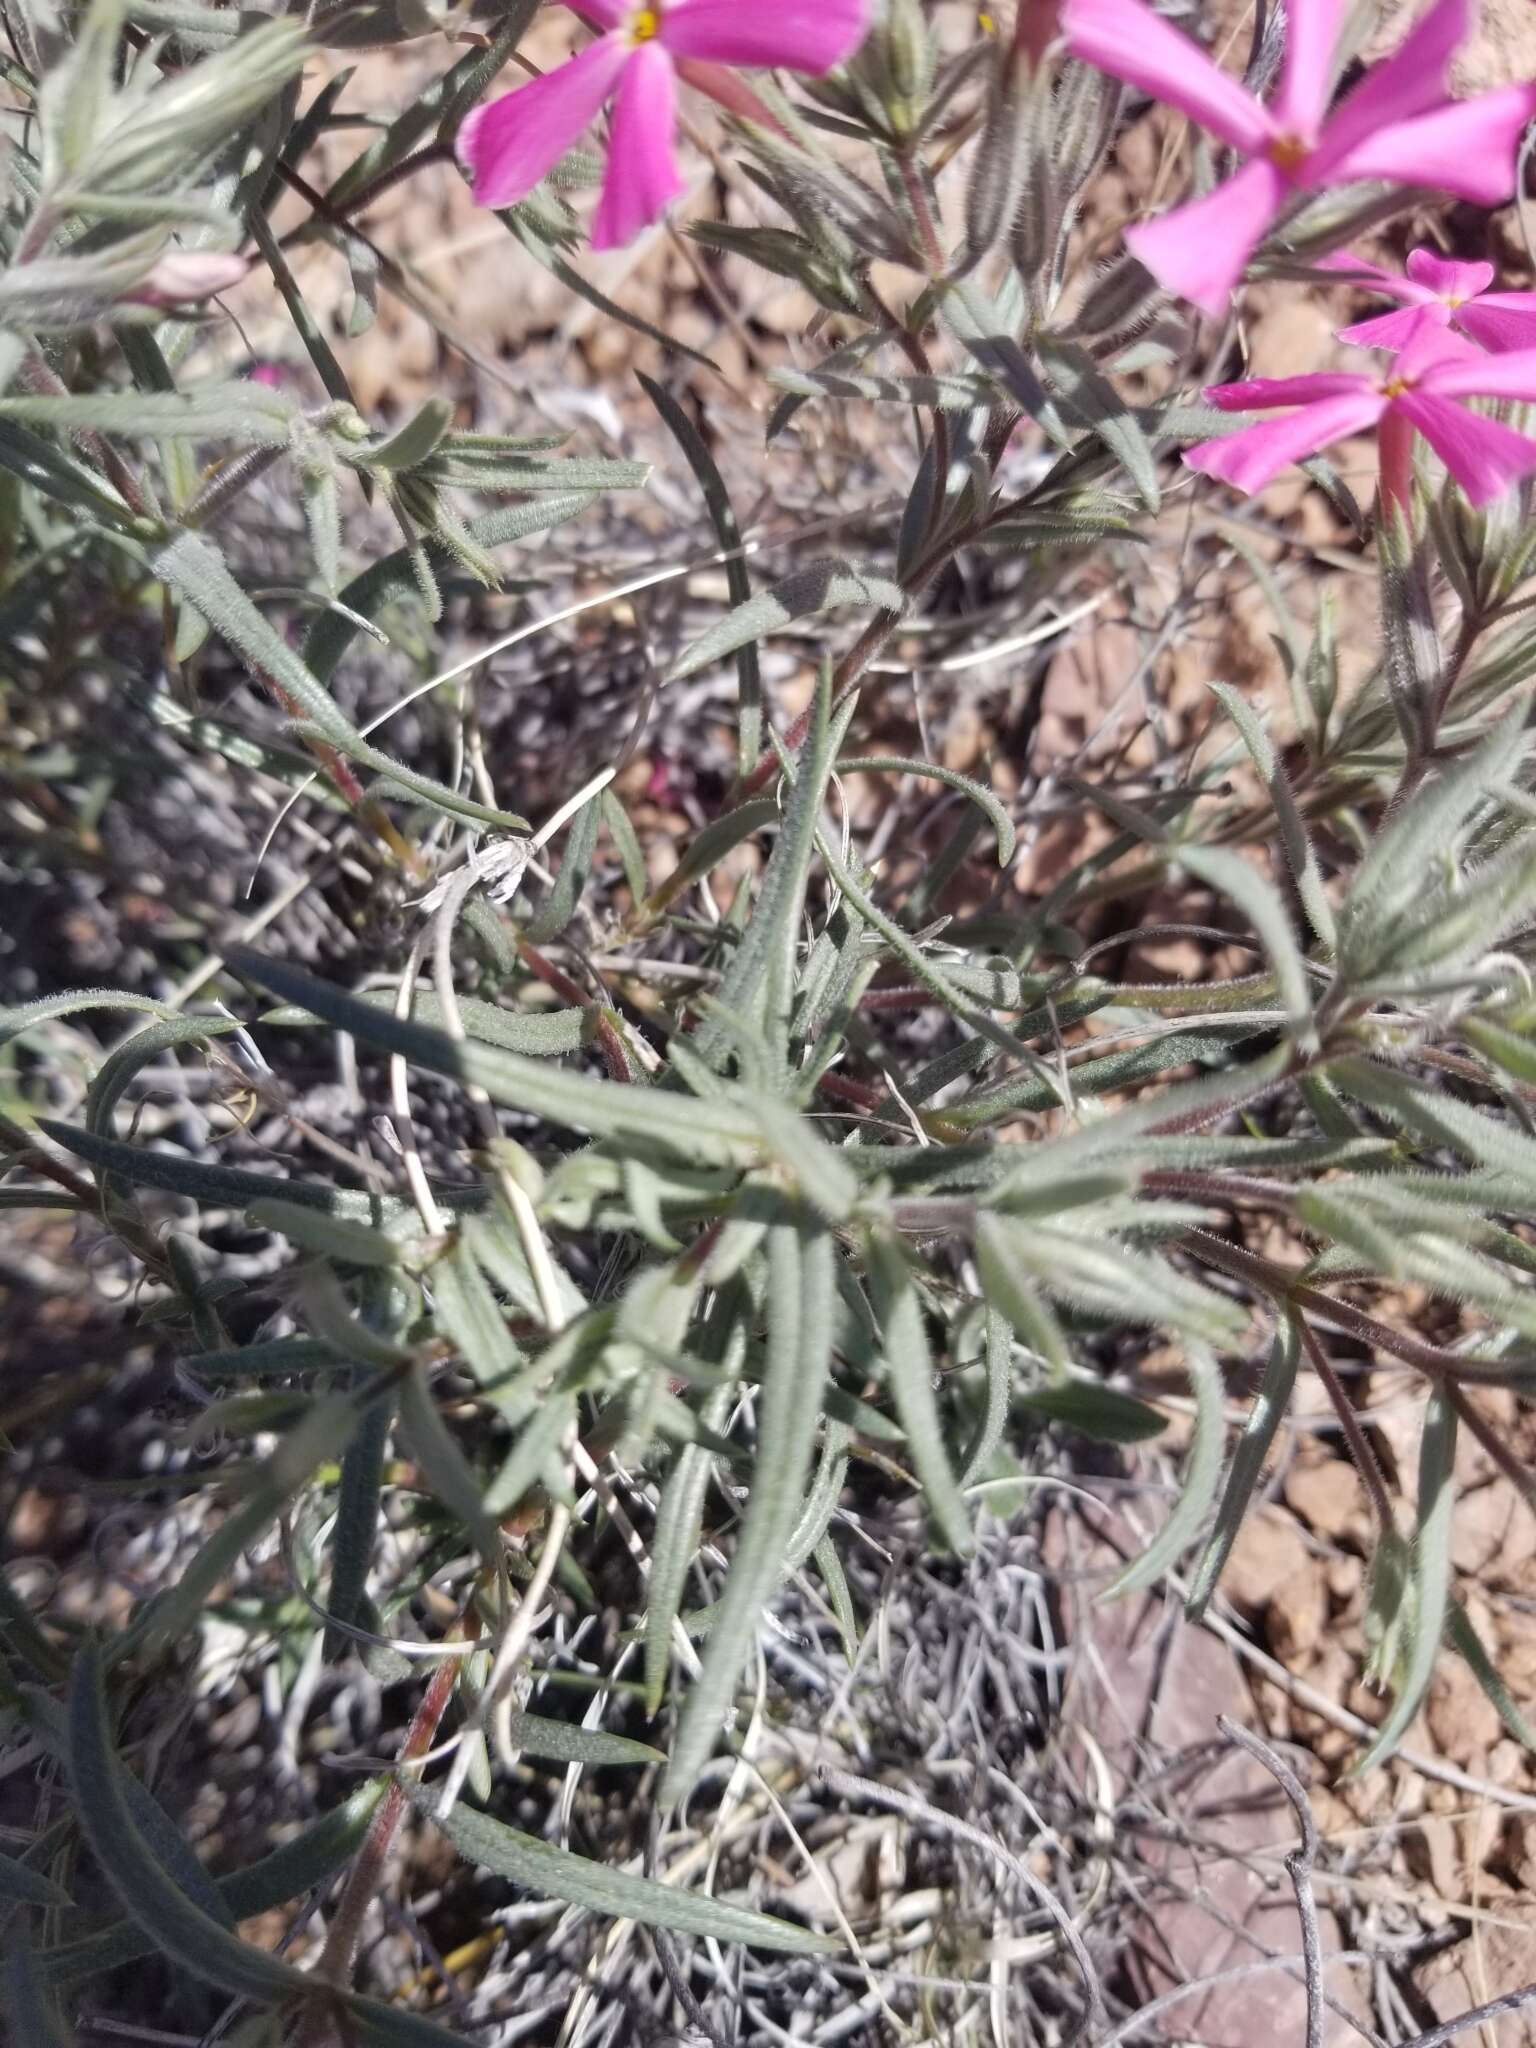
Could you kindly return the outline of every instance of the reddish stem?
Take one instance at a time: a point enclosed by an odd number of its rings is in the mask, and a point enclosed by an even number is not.
[[[391,1783],[349,1875],[315,1974],[318,1983],[339,1991],[349,1984],[367,1910],[382,1886],[389,1855],[408,1802],[403,1784],[397,1776]],[[462,1667],[462,1659],[446,1657],[433,1674],[410,1725],[397,1762],[408,1763],[425,1755],[431,1748]],[[335,2018],[318,2001],[299,2037],[301,2048],[317,2048],[335,2028]],[[450,1634],[462,1634],[462,1622]]]
[[[565,1001],[595,1013],[594,1038],[612,1079],[628,1082],[634,1077],[627,1049],[603,1005],[597,1002],[577,983],[526,938],[518,936],[516,943],[519,955],[532,972]]]
[[[1413,428],[1411,421],[1395,406],[1389,405],[1378,425],[1379,509],[1382,523],[1399,522],[1405,539],[1412,534]]]
[[[1015,31],[1015,48],[1033,70],[1038,70],[1051,46],[1060,33],[1060,0],[1018,0]]]

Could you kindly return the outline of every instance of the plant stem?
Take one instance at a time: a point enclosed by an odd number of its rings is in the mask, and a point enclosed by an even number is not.
[[[337,1990],[349,1986],[368,1908],[381,1889],[388,1858],[408,1801],[402,1781],[397,1777],[390,1785],[349,1874],[315,1974],[318,1982]],[[461,1660],[452,1657],[439,1664],[427,1686],[410,1725],[397,1762],[404,1764],[422,1757],[431,1747],[461,1670]],[[333,2020],[317,2001],[300,2031],[297,2048],[324,2048],[328,2038],[337,2038]],[[462,1622],[449,1635],[462,1633]]]
[[[1338,1418],[1353,1462],[1370,1499],[1380,1537],[1389,1536],[1395,1528],[1390,1499],[1380,1465],[1355,1409],[1319,1341],[1303,1316],[1297,1314],[1296,1324],[1313,1370],[1323,1385]]]

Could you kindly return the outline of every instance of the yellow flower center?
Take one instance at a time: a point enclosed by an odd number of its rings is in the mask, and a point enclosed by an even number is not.
[[[659,35],[661,27],[661,10],[659,6],[643,6],[636,9],[627,26],[627,33],[631,42],[637,46],[654,39]]]
[[[1311,154],[1311,146],[1297,136],[1281,136],[1270,145],[1268,153],[1270,161],[1284,173],[1295,173],[1303,168]]]
[[[1399,376],[1387,380],[1381,387],[1383,395],[1389,398],[1396,398],[1413,388],[1412,380],[1404,377]]]

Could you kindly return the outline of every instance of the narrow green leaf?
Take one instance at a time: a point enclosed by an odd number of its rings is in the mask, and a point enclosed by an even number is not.
[[[252,207],[247,224],[262,258],[267,265],[301,341],[326,392],[333,401],[355,407],[353,392],[320,324],[311,311],[261,206]]]
[[[581,808],[570,830],[554,887],[527,925],[528,936],[537,945],[545,945],[559,938],[574,918],[591,874],[601,818],[599,802],[593,797]]]
[[[677,683],[798,620],[845,608],[880,610],[900,618],[906,607],[906,594],[887,578],[861,573],[840,560],[830,559],[799,570],[768,591],[759,593],[734,609],[684,651],[669,671],[666,680]]]
[[[827,1221],[840,1222],[848,1216],[860,1194],[858,1178],[839,1152],[820,1137],[814,1124],[786,1105],[764,1095],[743,1090],[743,1099],[753,1105],[768,1150],[792,1175],[800,1193]]]
[[[86,1125],[92,1130],[110,1137],[112,1111],[138,1073],[165,1051],[239,1030],[238,1019],[174,1016],[148,1025],[135,1033],[109,1056],[97,1073],[86,1096],[84,1108]]]
[[[133,438],[206,440],[214,437],[237,439],[246,446],[287,444],[296,407],[283,393],[246,380],[176,392],[110,391],[53,397],[0,397],[0,418],[65,433],[90,430]]]
[[[582,1007],[547,1010],[518,1011],[469,996],[458,996],[457,1005],[466,1036],[531,1057],[549,1057],[581,1051],[591,1038],[592,1012]],[[267,1026],[291,1028],[324,1024],[327,1020],[314,1012],[295,1005],[285,1005],[266,1013],[260,1021]],[[429,987],[415,991],[410,1012],[410,1020],[434,1028],[442,1028],[444,1012],[441,1001]],[[363,991],[357,998],[393,1015],[396,998],[392,990]]]
[[[227,955],[233,969],[281,998],[324,1016],[332,1025],[428,1069],[478,1084],[496,1101],[598,1136],[634,1138],[671,1145],[696,1158],[735,1160],[758,1151],[761,1141],[754,1117],[727,1102],[700,1103],[666,1096],[656,1089],[566,1074],[543,1063],[471,1041],[459,1042],[423,1026],[394,1018],[296,967],[271,960],[244,947],[231,947]]]
[[[401,1248],[395,1241],[368,1227],[278,1199],[266,1198],[247,1204],[247,1215],[255,1226],[286,1237],[308,1251],[323,1255],[346,1267],[387,1268],[400,1264]]]
[[[318,1370],[334,1369],[345,1362],[328,1344],[306,1337],[286,1337],[244,1346],[194,1354],[182,1360],[182,1368],[207,1385],[237,1378],[271,1378],[302,1375]]]
[[[347,2031],[364,2048],[463,2048],[464,2034],[457,2027],[451,2031],[422,2015],[351,1993],[346,2000]]]
[[[778,799],[770,797],[746,801],[712,820],[689,843],[675,869],[653,890],[647,890],[642,899],[648,916],[657,916],[739,845],[763,830],[777,828],[782,820]]]
[[[97,1135],[48,1118],[38,1118],[38,1128],[68,1151],[104,1172],[118,1176],[135,1185],[161,1189],[212,1206],[241,1206],[272,1196],[335,1216],[364,1221],[376,1219],[384,1225],[401,1219],[416,1223],[415,1208],[398,1197],[341,1189],[322,1182],[308,1182],[204,1163]],[[483,1189],[454,1190],[438,1188],[438,1200],[450,1208],[479,1207],[485,1200]]]
[[[800,751],[780,833],[763,876],[750,922],[732,956],[717,993],[718,1009],[694,1037],[693,1050],[717,1067],[722,1066],[729,1041],[718,1013],[731,1012],[747,1020],[760,1033],[780,1073],[788,1076],[789,1040],[802,913],[827,780],[854,704],[852,699],[835,718],[831,709],[829,677],[824,672],[819,681],[811,728]]]
[[[74,1904],[68,1892],[41,1872],[9,1856],[0,1854],[0,1899],[43,1908],[69,1908]]]
[[[361,447],[354,458],[360,466],[391,471],[408,471],[425,463],[443,441],[452,423],[455,410],[453,402],[447,398],[433,397],[426,400],[411,418],[384,442]]]
[[[1285,1006],[1290,1029],[1306,1047],[1314,1040],[1311,992],[1305,963],[1280,896],[1247,859],[1221,848],[1179,848],[1176,856],[1183,869],[1230,899],[1246,917],[1262,944],[1275,974],[1277,987]]]
[[[917,375],[909,374],[874,374],[821,368],[814,370],[774,369],[768,379],[777,388],[803,398],[833,398],[879,404],[891,404],[950,412],[967,412],[996,403],[996,391],[986,379],[970,374]]]
[[[510,1716],[510,1734],[513,1747],[540,1759],[599,1767],[656,1765],[666,1762],[664,1753],[647,1744],[601,1730],[525,1712],[514,1712]]]
[[[361,1845],[388,1781],[381,1777],[367,1781],[337,1807],[302,1829],[298,1835],[245,1869],[214,1881],[231,1922],[252,1918],[300,1896],[330,1879]],[[153,1954],[156,1944],[137,1921],[125,1921],[45,1952],[39,1963],[47,1982],[66,1985]]]
[[[1436,1145],[1447,1145],[1496,1172],[1505,1173],[1528,1190],[1536,1186],[1536,1139],[1417,1079],[1366,1059],[1353,1058],[1332,1062],[1327,1070],[1332,1081],[1345,1095],[1357,1099]]]
[[[1278,1322],[1263,1379],[1235,1451],[1214,1527],[1191,1584],[1185,1609],[1189,1620],[1198,1621],[1203,1614],[1229,1556],[1238,1531],[1250,1505],[1267,1454],[1289,1405],[1300,1355],[1299,1334],[1293,1319],[1285,1316]]]
[[[680,1452],[660,1496],[651,1548],[652,1564],[648,1583],[645,1628],[645,1681],[647,1713],[656,1714],[665,1694],[675,1622],[681,1610],[683,1593],[697,1553],[706,1493],[713,1464],[712,1454],[701,1444],[690,1444]],[[734,1396],[733,1380],[713,1391],[700,1420],[713,1433],[725,1425]]]
[[[521,1430],[500,1469],[485,1491],[484,1507],[488,1515],[498,1521],[519,1505],[550,1469],[564,1466],[563,1445],[575,1425],[576,1410],[574,1397],[560,1390],[548,1397]]]
[[[92,519],[102,520],[110,529],[127,530],[133,524],[133,515],[118,493],[84,463],[53,447],[45,438],[9,421],[0,420],[0,468],[51,498]]]
[[[985,1311],[984,1367],[985,1371],[985,1404],[962,1464],[960,1483],[962,1489],[985,1473],[1002,1439],[1014,1400],[1014,1384],[1011,1329],[1005,1316],[989,1302]]]
[[[813,1955],[835,1952],[838,1944],[795,1925],[722,1901],[667,1885],[579,1857],[459,1804],[446,1817],[438,1812],[430,1788],[407,1787],[420,1814],[440,1829],[469,1862],[489,1870],[541,1898],[555,1899],[608,1917],[633,1920],[643,1925],[785,1953]]]
[[[856,1662],[859,1648],[859,1631],[851,1594],[841,1561],[830,1538],[825,1536],[815,1547],[814,1555],[828,1593],[850,1667]]]
[[[489,1570],[496,1570],[500,1554],[500,1541],[494,1519],[487,1511],[482,1486],[447,1427],[433,1399],[422,1369],[411,1370],[400,1382],[399,1430],[432,1493],[461,1521]]]
[[[433,1263],[429,1276],[439,1328],[457,1348],[479,1386],[491,1389],[509,1380],[524,1363],[523,1354],[511,1336],[503,1312],[466,1240],[458,1238],[446,1256]]]
[[[1460,1601],[1451,1599],[1447,1618],[1447,1639],[1471,1669],[1479,1685],[1494,1707],[1507,1731],[1527,1750],[1536,1752],[1536,1731],[1525,1718]]]
[[[231,1995],[250,1997],[262,2004],[314,1994],[313,1980],[277,1958],[246,1943],[191,1902],[148,1850],[125,1804],[109,1729],[100,1660],[94,1645],[86,1644],[77,1652],[69,1690],[69,1765],[76,1796],[76,1811],[98,1861],[129,1915],[149,1934],[155,1944],[191,1975]]]
[[[1085,1378],[1073,1378],[1057,1384],[1038,1387],[1016,1395],[1015,1406],[1096,1440],[1130,1445],[1149,1440],[1164,1432],[1168,1419],[1157,1410],[1123,1392]]]
[[[943,1425],[934,1389],[934,1369],[919,1296],[899,1243],[882,1232],[872,1232],[868,1244],[870,1271],[883,1338],[883,1355],[896,1408],[905,1433],[908,1452],[946,1545],[959,1556],[968,1554],[973,1544],[970,1516],[945,1447]]]
[[[466,1242],[494,1284],[525,1314],[542,1320],[543,1311],[539,1294],[527,1262],[514,1221],[499,1197],[488,1203],[483,1214],[467,1217],[462,1227]],[[588,1303],[560,1264],[554,1268],[556,1286],[567,1323],[585,1314]]]
[[[1451,1597],[1456,1411],[1443,1389],[1433,1387],[1426,1403],[1420,1448],[1416,1525],[1410,1555],[1405,1600],[1406,1638],[1393,1706],[1366,1753],[1351,1766],[1349,1775],[1358,1777],[1393,1754],[1421,1705],[1433,1675],[1447,1621]]]
[[[1071,1362],[1058,1321],[1015,1253],[1013,1236],[996,1216],[984,1212],[976,1218],[973,1241],[982,1288],[988,1303],[1002,1314],[1023,1342],[1049,1366],[1058,1383],[1053,1392],[1065,1391]]]
[[[873,755],[841,760],[837,764],[838,774],[867,773],[909,774],[936,780],[963,793],[984,813],[996,836],[998,863],[1005,868],[1012,859],[1016,844],[1016,829],[1006,807],[993,791],[974,779],[944,766],[918,759],[898,756]]]
[[[762,1609],[780,1580],[822,1411],[823,1391],[830,1368],[835,1299],[834,1254],[831,1237],[820,1224],[805,1216],[796,1222],[775,1222],[768,1227],[767,1348],[757,1415],[759,1452],[753,1484],[701,1672],[687,1697],[661,1795],[664,1805],[683,1803],[716,1742],[734,1697],[737,1682],[761,1622]]]
[[[1185,1472],[1183,1489],[1165,1525],[1146,1552],[1114,1577],[1100,1597],[1108,1600],[1152,1584],[1172,1567],[1197,1534],[1213,1500],[1220,1475],[1224,1439],[1223,1390],[1220,1372],[1213,1358],[1197,1346],[1188,1349],[1188,1369],[1197,1399],[1194,1434]]]
[[[833,1388],[829,1385],[824,1392],[824,1403],[828,1411],[815,1472],[790,1536],[786,1557],[785,1573],[800,1569],[809,1555],[819,1546],[838,1507],[846,1477],[853,1427],[834,1413]]]
[[[752,596],[749,572],[741,553],[741,535],[724,481],[705,441],[684,409],[669,393],[642,372],[637,372],[640,383],[678,444],[698,483],[721,550],[731,558],[725,564],[728,592],[733,608],[746,604]],[[760,667],[755,643],[737,649],[738,697],[737,775],[744,778],[754,769],[762,746],[762,705]]]
[[[1518,700],[1476,749],[1445,769],[1387,821],[1356,870],[1338,917],[1340,971],[1359,954],[1369,955],[1373,929],[1421,893],[1426,875],[1456,842],[1474,811],[1486,798],[1509,783],[1529,744],[1523,700]]]
[[[334,1528],[330,1543],[331,1574],[327,1598],[330,1613],[342,1624],[356,1625],[363,1610],[379,1530],[384,1457],[394,1417],[394,1402],[381,1399],[369,1404],[342,1460]],[[346,1652],[347,1640],[339,1628],[327,1632],[325,1655],[331,1660]]]
[[[1098,368],[1086,348],[1043,333],[1038,340],[1040,357],[1063,404],[1088,426],[1115,458],[1134,485],[1147,511],[1154,513],[1159,509],[1160,496],[1155,455],[1143,432],[1136,413]]]
[[[419,586],[413,563],[413,550],[404,546],[375,562],[339,592],[345,612],[331,608],[318,616],[305,645],[305,659],[311,673],[323,684],[333,675],[360,629],[353,614],[372,621],[394,603],[418,601]],[[501,507],[468,522],[468,533],[475,546],[489,551],[557,525],[593,504],[598,493],[574,492]],[[454,573],[455,559],[448,549],[430,541],[426,545],[427,564],[436,578]]]
[[[1321,870],[1280,758],[1263,725],[1242,692],[1225,684],[1212,682],[1209,686],[1237,727],[1256,768],[1269,790],[1286,855],[1302,904],[1319,940],[1331,950],[1336,942],[1336,920]]]
[[[1464,1018],[1459,1026],[1462,1036],[1496,1067],[1526,1085],[1536,1084],[1536,1040],[1527,1034],[1514,1032],[1492,1018],[1474,1015]]]
[[[23,1927],[14,1928],[6,1945],[5,1988],[5,2013],[18,2048],[74,2048],[75,2036],[63,2020],[45,1986]]]
[[[67,992],[0,1009],[0,1045],[40,1024],[98,1010],[141,1012],[162,1019],[173,1019],[179,1014],[169,1006],[149,997],[106,989],[89,989]]]

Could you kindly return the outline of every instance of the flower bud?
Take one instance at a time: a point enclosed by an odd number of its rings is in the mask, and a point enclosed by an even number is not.
[[[239,283],[249,273],[249,260],[234,254],[209,251],[170,250],[162,255],[139,285],[123,296],[129,301],[154,307],[166,307],[206,299]]]
[[[868,89],[874,94],[892,139],[900,143],[917,133],[933,79],[935,62],[933,42],[919,0],[887,0],[884,17],[869,39],[856,63]]]

